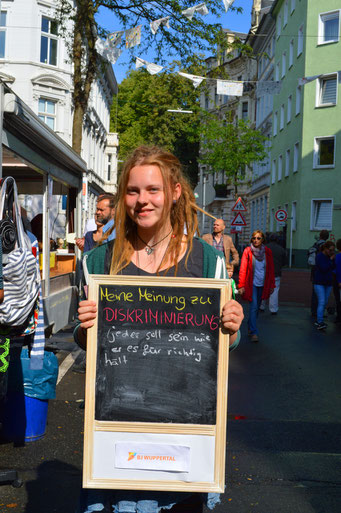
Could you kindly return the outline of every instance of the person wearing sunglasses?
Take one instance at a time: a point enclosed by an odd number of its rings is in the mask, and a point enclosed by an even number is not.
[[[257,323],[258,312],[262,299],[268,299],[275,287],[274,263],[271,249],[264,245],[265,237],[262,231],[257,230],[252,233],[250,246],[246,247],[242,256],[239,274],[239,280],[238,289],[243,298],[250,303],[248,323],[248,331],[252,342],[259,342]]]

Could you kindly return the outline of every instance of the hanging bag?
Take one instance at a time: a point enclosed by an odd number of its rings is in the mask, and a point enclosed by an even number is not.
[[[0,325],[12,328],[25,327],[34,310],[38,298],[40,282],[40,275],[36,260],[32,253],[30,240],[24,231],[21,215],[16,183],[12,177],[7,177],[2,183],[0,194],[0,237],[2,241],[3,263],[3,281],[4,299],[0,307]]]

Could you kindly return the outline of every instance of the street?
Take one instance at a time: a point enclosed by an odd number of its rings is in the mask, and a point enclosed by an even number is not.
[[[242,326],[242,340],[237,350],[230,355],[226,484],[226,492],[214,512],[219,513],[339,513],[341,509],[341,324],[335,325],[331,316],[326,321],[329,325],[325,333],[314,329],[308,308],[287,303],[281,306],[277,317],[266,312],[259,315],[260,342],[256,344],[248,341],[246,322]],[[0,511],[20,513],[74,513],[81,481],[84,383],[84,376],[68,370],[57,386],[57,399],[49,402],[47,435],[41,440],[19,447],[7,442],[1,442],[1,467],[16,468],[25,484],[20,488],[4,485],[0,487]],[[77,349],[72,340],[71,329],[57,334],[49,340],[49,346],[56,351],[60,363]]]

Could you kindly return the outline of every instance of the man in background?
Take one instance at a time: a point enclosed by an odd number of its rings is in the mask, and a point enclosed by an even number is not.
[[[207,243],[211,245],[218,250],[224,253],[225,257],[226,265],[231,264],[235,267],[239,265],[239,255],[234,245],[231,237],[224,234],[225,226],[223,219],[215,219],[213,226],[213,234],[206,234],[202,237]],[[233,260],[230,262],[231,255]]]
[[[75,239],[75,243],[80,250],[85,252],[91,250],[106,231],[112,226],[115,212],[115,195],[108,193],[98,195],[95,217],[95,219],[90,219],[87,223],[87,227],[92,221],[93,225],[92,229],[88,228],[85,232],[84,237]]]

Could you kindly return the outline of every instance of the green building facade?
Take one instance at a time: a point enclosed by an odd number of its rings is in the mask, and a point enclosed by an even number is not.
[[[276,24],[276,44],[274,64],[275,68],[274,79],[283,82],[280,94],[274,95],[273,114],[273,131],[271,157],[270,212],[269,230],[274,231],[285,230],[287,247],[292,249],[292,265],[298,267],[307,267],[307,250],[313,243],[321,229],[328,229],[335,239],[341,238],[341,54],[340,27],[341,7],[340,0],[324,0],[320,2],[313,0],[278,0],[273,3],[271,12]],[[285,227],[276,221],[275,212],[279,209],[287,210],[289,218]]]

